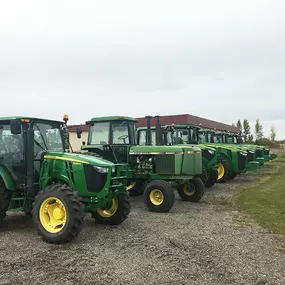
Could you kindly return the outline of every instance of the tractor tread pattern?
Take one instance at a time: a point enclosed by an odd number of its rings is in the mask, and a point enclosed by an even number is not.
[[[80,200],[76,192],[66,185],[56,183],[48,186],[42,190],[38,192],[38,193],[33,204],[33,209],[32,211],[34,222],[37,228],[38,233],[44,241],[55,244],[61,244],[69,242],[75,238],[79,233],[82,230],[84,218],[84,214],[83,205]],[[39,217],[38,213],[42,202],[47,198],[52,196],[60,198],[59,199],[65,202],[65,206],[67,210],[69,217],[69,224],[65,224],[65,228],[62,233],[56,234],[50,234],[45,231],[42,227]]]
[[[0,223],[5,219],[7,210],[8,210],[9,205],[10,201],[10,197],[11,197],[10,193],[6,190],[4,192],[0,192]]]

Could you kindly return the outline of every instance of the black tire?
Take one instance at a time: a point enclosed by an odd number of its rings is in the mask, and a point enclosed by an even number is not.
[[[199,178],[194,178],[189,181],[179,186],[178,189],[179,196],[180,196],[182,200],[189,202],[197,202],[201,200],[201,199],[204,195],[204,185],[201,179]]]
[[[112,207],[108,209],[104,210],[105,209],[98,209],[98,211],[92,213],[92,217],[100,224],[111,225],[117,225],[122,223],[128,216],[130,212],[131,207],[129,193],[127,192],[126,192],[118,194],[114,199],[113,197],[113,206],[115,202],[116,204],[117,202],[117,207],[118,208],[114,209],[115,213],[110,212],[110,209],[112,209]]]
[[[11,195],[7,190],[2,191],[4,192],[0,192],[0,223],[2,223],[6,216],[6,213],[8,209],[10,201]]]
[[[216,170],[212,170],[209,175],[209,177],[206,182],[205,185],[206,188],[210,188],[214,185],[216,184],[218,177],[218,171]]]
[[[38,233],[42,238],[45,242],[56,244],[61,244],[69,242],[74,239],[78,235],[81,230],[83,225],[84,215],[84,208],[76,192],[67,186],[56,183],[48,186],[44,189],[40,191],[35,198],[33,205],[33,220],[36,227]],[[66,214],[65,218],[66,218],[65,224],[61,226],[63,227],[57,232],[51,232],[44,228],[42,221],[46,218],[46,221],[51,217],[46,215],[44,219],[40,219],[40,210],[43,203],[47,203],[49,206],[48,202],[44,202],[50,198],[56,198],[64,206]]]
[[[224,173],[223,177],[216,181],[219,183],[224,183],[228,180],[230,180],[230,178],[229,178],[232,174],[233,172],[232,167],[230,162],[224,159],[220,162],[223,165],[224,169]]]
[[[131,185],[131,183],[135,183],[135,185],[129,190],[128,191],[131,197],[132,196],[138,196],[142,194],[143,194],[145,188],[148,182],[144,180],[137,180],[135,181],[129,181],[129,185]]]
[[[208,174],[206,169],[203,165],[202,168],[202,173],[203,174],[199,175],[199,177],[202,181],[204,184],[205,186],[207,179],[208,181]]]
[[[228,180],[234,180],[234,178],[238,175],[236,173],[232,172],[232,174],[228,176]]]
[[[165,181],[161,180],[153,180],[146,185],[144,192],[144,202],[146,206],[150,211],[155,212],[169,212],[173,206],[175,201],[175,195],[174,190],[170,184]],[[163,201],[158,200],[156,194],[159,195],[162,200]],[[155,199],[157,199],[157,200],[155,203]]]

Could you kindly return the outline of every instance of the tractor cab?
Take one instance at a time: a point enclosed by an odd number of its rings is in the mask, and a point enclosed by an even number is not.
[[[89,126],[88,140],[87,145],[84,145],[80,148],[83,150],[96,153],[101,156],[115,163],[128,163],[128,153],[131,146],[136,145],[135,132],[135,125],[136,121],[132,118],[128,117],[116,116],[111,117],[107,117],[93,118],[85,123]],[[80,128],[77,132],[77,136],[80,137]]]
[[[62,138],[62,122],[60,123],[56,121],[39,119],[8,117],[10,118],[1,118],[0,123],[0,170],[7,175],[3,175],[2,179],[5,179],[8,185],[8,181],[13,181],[13,186],[18,189],[23,189],[27,186],[30,189],[35,187],[34,181],[39,181],[40,175],[40,168],[44,153],[51,152],[64,152],[64,146]],[[10,176],[11,180],[6,177]]]

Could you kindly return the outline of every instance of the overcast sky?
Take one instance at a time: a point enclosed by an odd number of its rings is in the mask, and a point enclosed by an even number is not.
[[[64,112],[70,116],[70,124],[83,123],[92,117],[107,115],[127,115],[136,117],[149,115],[183,114],[187,113],[231,124],[239,119],[247,119],[252,122],[259,118],[263,124],[265,136],[269,136],[269,129],[272,124],[276,125],[278,139],[285,139],[285,2],[274,0],[267,1],[257,0],[219,0],[195,0],[109,1],[76,1],[13,0],[0,2],[0,82],[1,116],[10,115],[25,115],[61,119]]]

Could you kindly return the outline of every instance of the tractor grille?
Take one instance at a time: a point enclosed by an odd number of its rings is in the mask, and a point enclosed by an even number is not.
[[[174,174],[175,172],[175,155],[158,155],[155,157],[156,161],[156,173],[159,174]]]
[[[208,161],[210,161],[212,159],[213,155],[209,153],[207,149],[203,149],[202,152],[202,157],[206,159]]]
[[[256,155],[256,158],[261,157],[262,157],[262,151],[261,150],[257,150],[255,151]]]
[[[84,167],[85,176],[88,192],[95,192],[97,193],[101,191],[105,184],[107,179],[107,173],[100,173],[96,171],[93,167],[93,166],[85,164]]]
[[[264,153],[265,155],[269,155],[269,149],[264,149]]]
[[[247,155],[248,161],[253,161],[254,159],[254,153],[251,153],[249,150],[248,153],[248,157]]]
[[[248,156],[245,156],[240,153],[238,153],[238,166],[239,170],[244,170],[245,168],[247,157]]]

